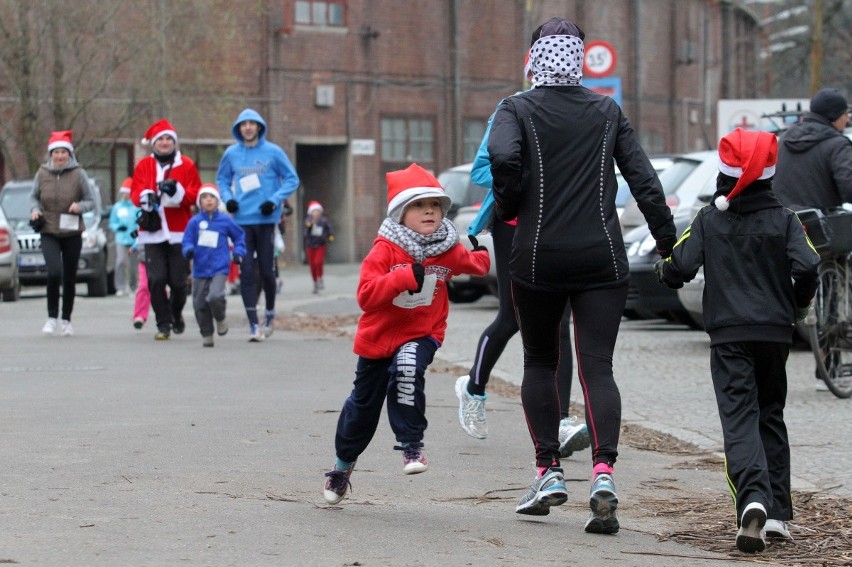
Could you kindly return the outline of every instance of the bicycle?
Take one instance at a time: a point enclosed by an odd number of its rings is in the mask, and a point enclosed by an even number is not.
[[[811,347],[816,360],[816,372],[832,393],[839,398],[849,398],[852,394],[852,253],[852,213],[843,209],[834,209],[824,212],[818,209],[804,209],[797,212],[814,247],[822,258],[818,268],[819,285],[810,310],[804,321],[808,327]]]

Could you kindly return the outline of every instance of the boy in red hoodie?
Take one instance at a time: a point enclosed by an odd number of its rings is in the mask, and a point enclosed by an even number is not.
[[[357,298],[362,311],[352,349],[359,356],[353,390],[343,405],[335,436],[336,462],[332,470],[325,474],[324,497],[329,504],[336,504],[345,496],[356,460],[367,447],[377,428],[385,397],[390,424],[403,455],[404,474],[415,474],[428,470],[422,441],[427,424],[425,416],[425,372],[444,338],[449,305],[446,285],[452,276],[460,274],[485,275],[490,268],[490,259],[484,246],[468,252],[460,242],[455,226],[445,216],[452,202],[434,176],[415,163],[405,169],[387,173],[388,197],[388,214],[369,253],[362,263]]]

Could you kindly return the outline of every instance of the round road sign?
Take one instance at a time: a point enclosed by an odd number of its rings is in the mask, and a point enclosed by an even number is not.
[[[615,50],[611,44],[602,40],[589,41],[585,46],[584,66],[584,75],[597,78],[606,76],[614,70],[616,63],[616,54]]]

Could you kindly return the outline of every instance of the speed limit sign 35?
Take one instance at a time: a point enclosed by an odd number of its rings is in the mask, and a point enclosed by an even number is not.
[[[615,50],[611,44],[602,40],[589,41],[585,46],[584,66],[584,75],[591,77],[603,77],[609,74],[614,70],[616,63],[616,54]]]

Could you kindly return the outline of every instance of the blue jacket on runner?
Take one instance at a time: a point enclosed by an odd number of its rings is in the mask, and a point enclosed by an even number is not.
[[[217,185],[221,193],[222,203],[234,199],[240,207],[234,214],[234,219],[238,225],[276,224],[281,216],[281,203],[291,195],[299,186],[299,177],[285,152],[276,144],[266,140],[267,126],[260,114],[252,109],[246,108],[238,116],[232,127],[232,133],[237,142],[226,149],[220,161],[217,176]],[[247,120],[253,120],[260,125],[257,144],[251,147],[245,145],[238,125]],[[268,200],[276,206],[270,215],[263,215],[260,210],[261,205]]]
[[[111,208],[109,220],[109,228],[115,235],[115,240],[117,244],[124,246],[133,246],[136,239],[132,234],[137,228],[137,214],[139,210],[130,200],[119,200]]]
[[[191,218],[185,230],[182,242],[182,252],[185,257],[189,251],[193,250],[193,265],[192,274],[194,278],[208,278],[218,275],[228,275],[230,267],[230,253],[229,238],[233,243],[233,256],[244,257],[246,253],[245,240],[245,231],[227,214],[217,210],[210,214],[202,211]]]

